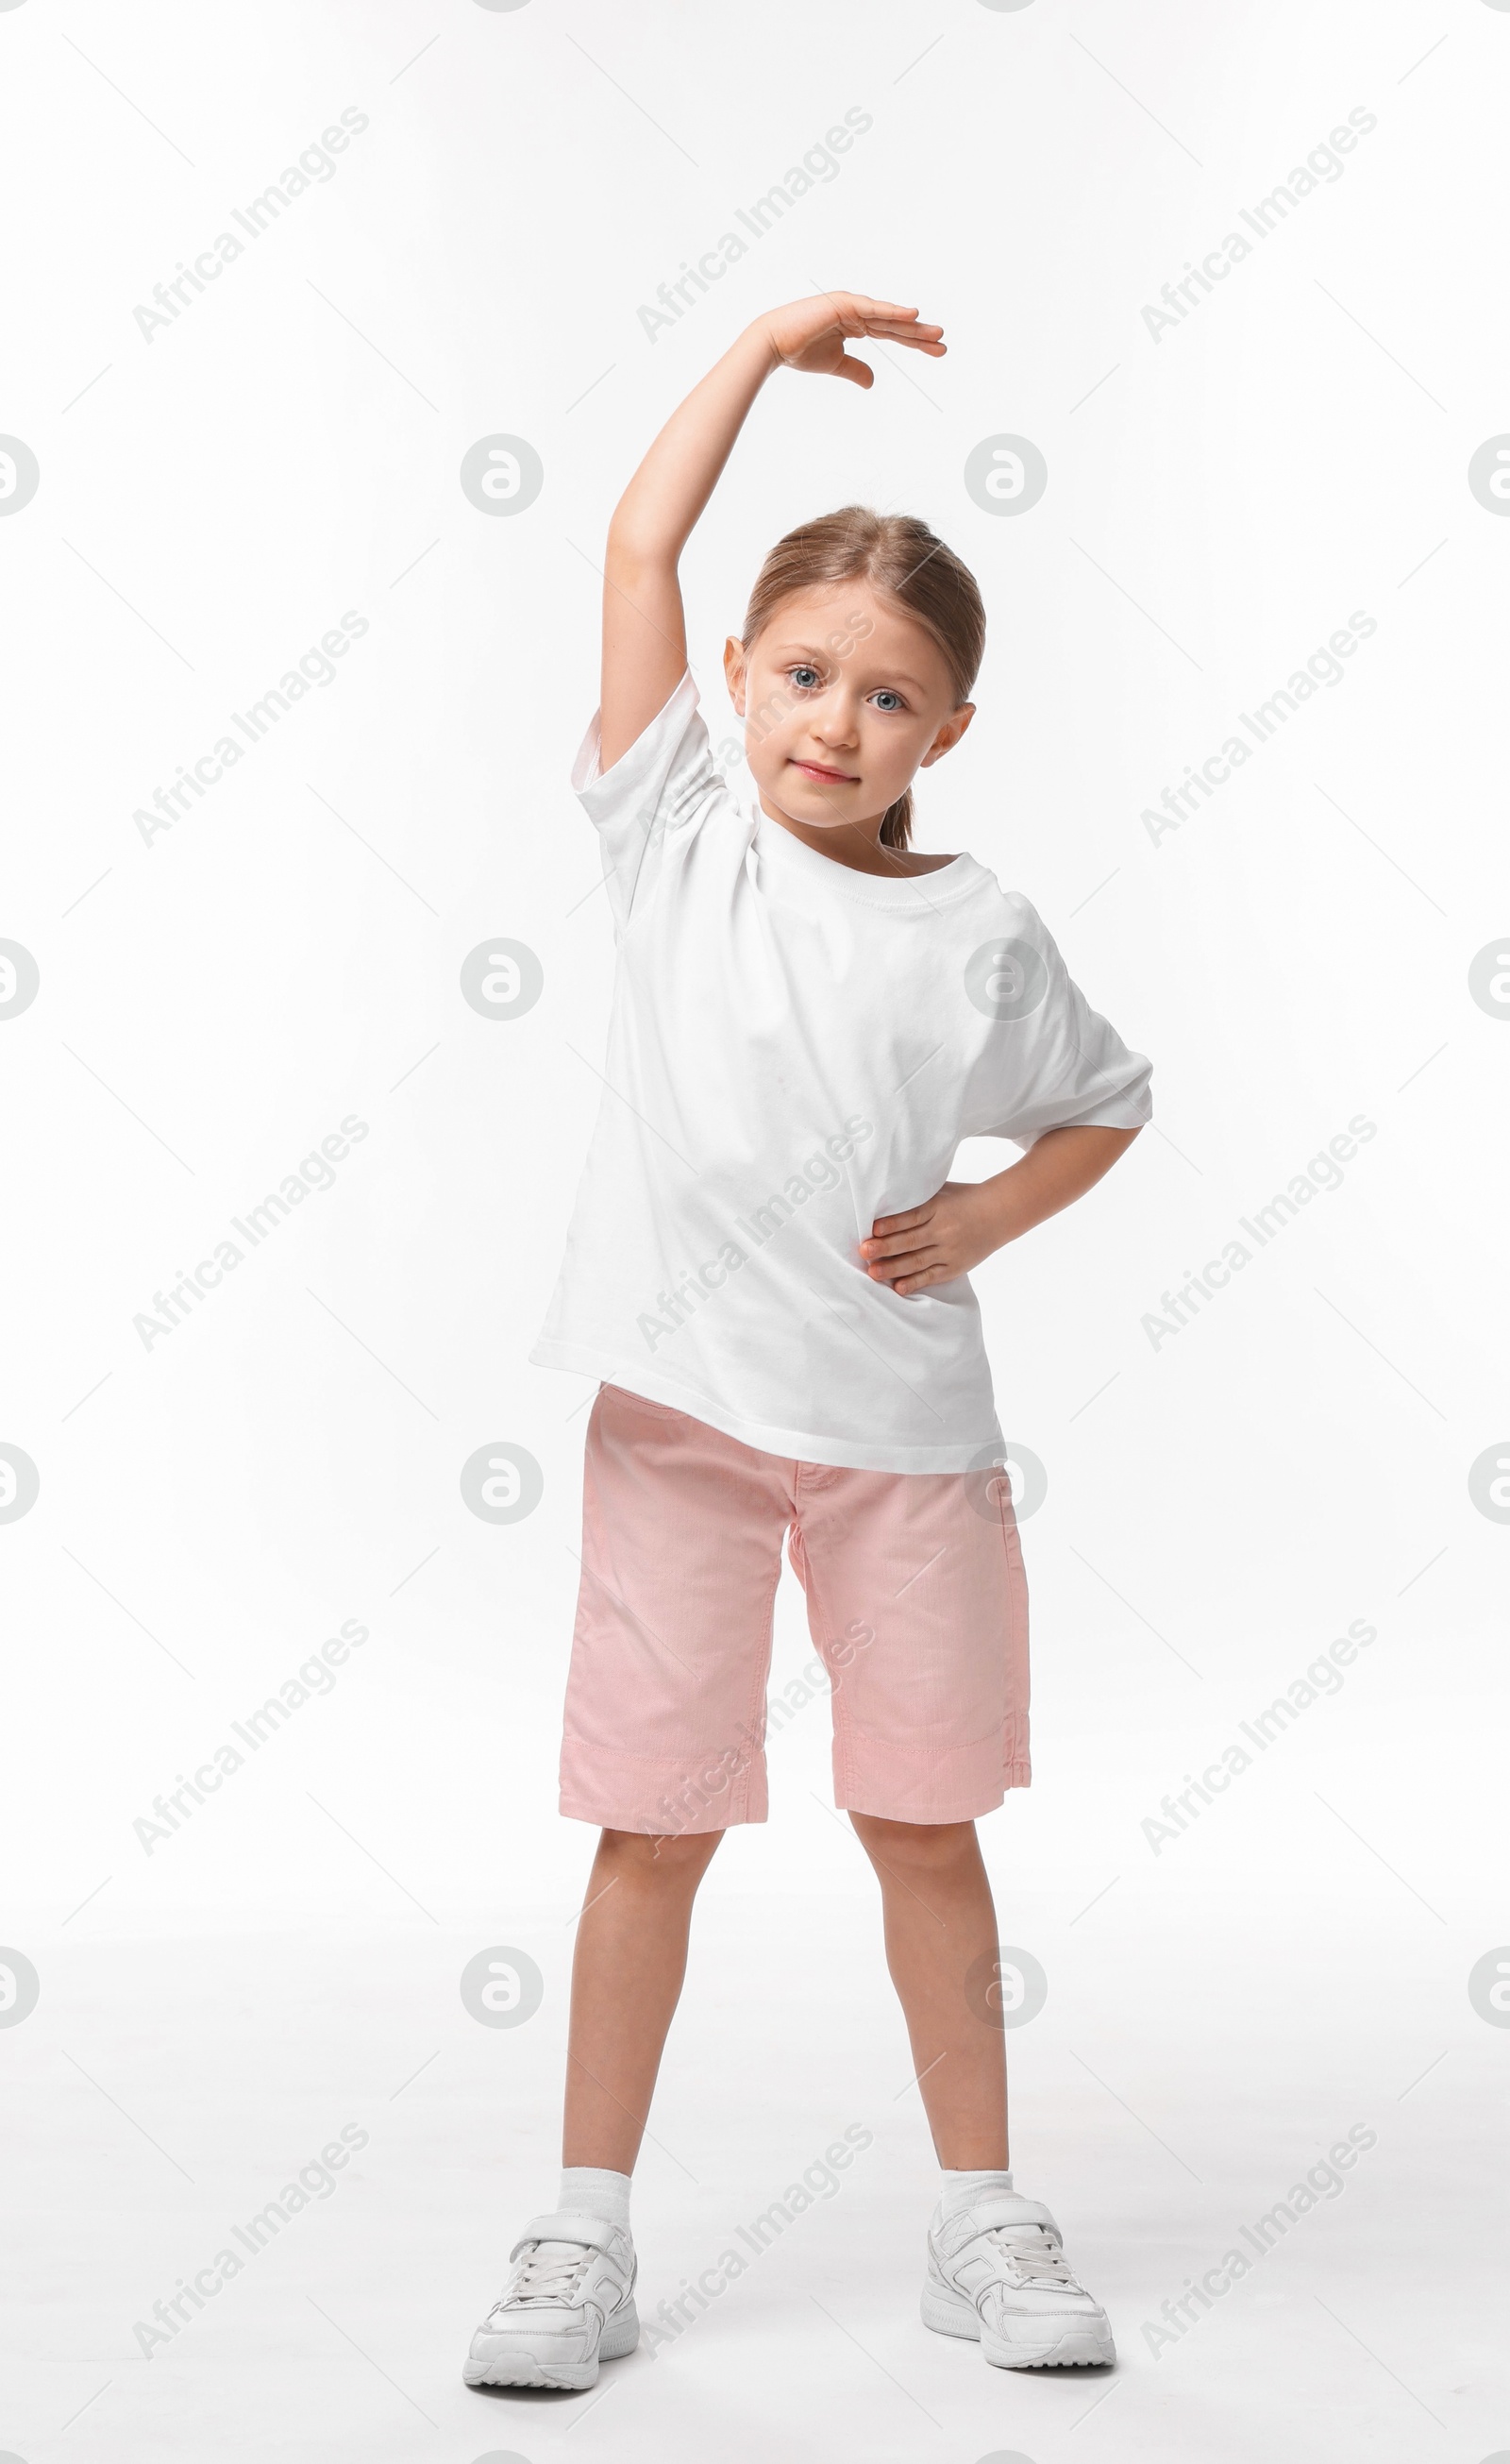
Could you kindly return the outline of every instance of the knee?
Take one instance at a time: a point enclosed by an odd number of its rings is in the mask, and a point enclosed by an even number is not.
[[[599,1856],[624,1877],[649,1885],[694,1886],[707,1867],[723,1835],[719,1831],[664,1836],[603,1829]]]
[[[974,1821],[928,1825],[913,1824],[851,1812],[850,1822],[879,1872],[912,1875],[940,1874],[976,1863],[980,1855]]]

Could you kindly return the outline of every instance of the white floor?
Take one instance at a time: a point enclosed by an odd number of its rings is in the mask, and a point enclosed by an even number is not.
[[[302,1931],[121,1941],[85,1912],[50,1954],[38,2010],[0,2038],[6,2091],[6,2320],[0,2449],[29,2464],[239,2464],[239,2459],[655,2464],[695,2459],[1372,2459],[1473,2464],[1510,2444],[1503,2298],[1504,2073],[1510,2032],[1483,2024],[1463,1991],[1469,1959],[1361,1853],[1320,1907],[1244,1904],[1236,1878],[1128,1874],[1083,1916],[1049,1923],[1052,1877],[1021,1894],[1009,1929],[1054,1946],[1047,2007],[1011,2038],[1018,2182],[1056,2208],[1074,2261],[1110,2309],[1120,2352],[1112,2371],[1011,2375],[921,2326],[916,2301],[933,2167],[865,1876],[819,1898],[759,1890],[760,1835],[727,1842],[700,1905],[691,1969],[635,2188],[644,2316],[700,2275],[847,2129],[873,2135],[845,2173],[685,2330],[615,2365],[583,2396],[468,2391],[459,2367],[524,2215],[553,2200],[570,1905],[517,1903],[460,1932],[407,1914],[387,1927],[312,1920]],[[133,2331],[348,2124],[369,2134],[352,2164],[148,2361]],[[1145,2329],[1355,2126],[1377,2141],[1212,2310],[1155,2351]],[[547,1974],[546,2003],[524,2027],[484,2029],[463,2010],[456,1979],[478,1947],[524,1939]]]

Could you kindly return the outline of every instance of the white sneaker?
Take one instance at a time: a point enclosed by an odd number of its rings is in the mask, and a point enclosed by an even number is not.
[[[985,2193],[945,2222],[938,2207],[930,2231],[927,2271],[921,2304],[923,2322],[936,2331],[980,2342],[984,2359],[996,2366],[1022,2367],[1107,2364],[1116,2357],[1107,2316],[1066,2265],[1057,2224],[1046,2206],[1000,2191]]]
[[[582,2212],[543,2213],[530,2219],[509,2255],[514,2269],[499,2299],[474,2335],[463,2376],[469,2386],[520,2386],[584,2390],[596,2382],[600,2361],[621,2357],[636,2347],[641,2330],[633,2297],[638,2262],[628,2230]]]

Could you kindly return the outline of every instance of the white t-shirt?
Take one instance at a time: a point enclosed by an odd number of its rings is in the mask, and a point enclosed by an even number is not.
[[[689,670],[658,715],[604,776],[596,713],[570,780],[599,835],[619,951],[602,1100],[555,1293],[531,1361],[582,1373],[680,1409],[760,1450],[826,1464],[911,1472],[967,1470],[1002,1449],[977,1302],[967,1275],[905,1297],[867,1276],[857,1250],[877,1217],[921,1204],[948,1178],[960,1140],[986,1133],[1027,1147],[1047,1128],[1069,1123],[1135,1127],[1150,1118],[1149,1066],[1085,1002],[1036,910],[966,853],[917,878],[864,874],[816,852],[729,788],[715,765]]]

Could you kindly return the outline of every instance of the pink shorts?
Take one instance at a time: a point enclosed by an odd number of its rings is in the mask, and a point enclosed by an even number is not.
[[[665,1837],[767,1819],[766,1692],[783,1537],[806,1595],[809,1629],[832,1688],[834,1793],[838,1807],[921,1825],[968,1820],[998,1807],[1007,1789],[1029,1784],[1027,1595],[1020,1546],[1005,1472],[897,1473],[821,1465],[765,1453],[664,1404],[602,1384],[593,1405],[585,1444],[581,1577],[564,1709],[559,1811],[604,1827]]]

